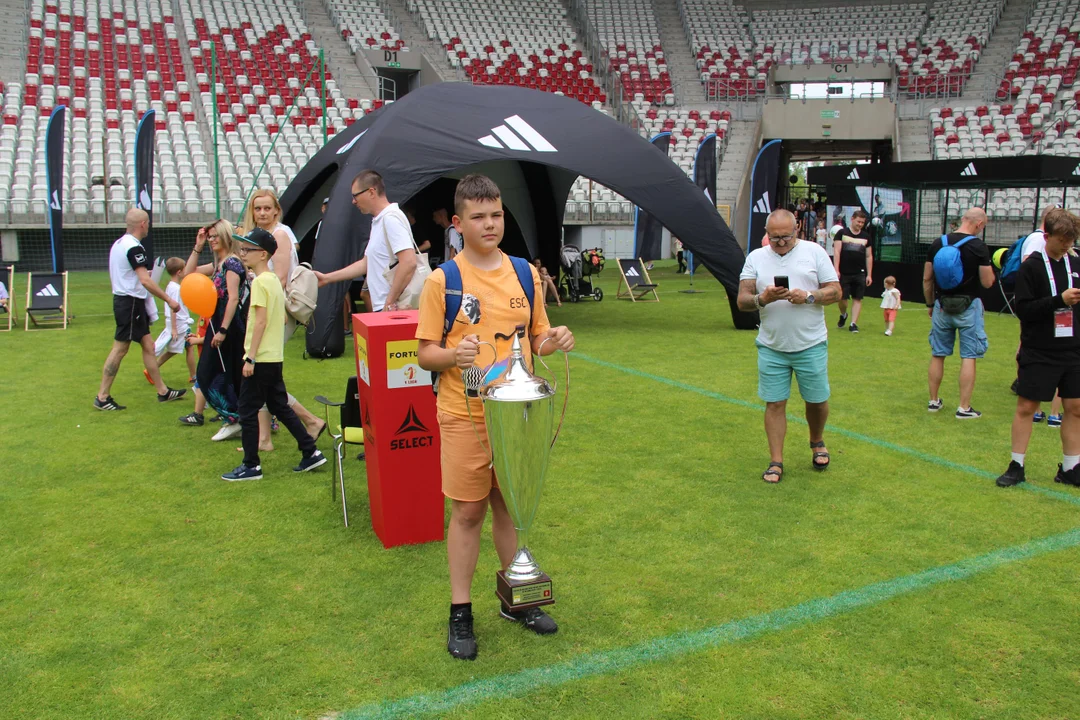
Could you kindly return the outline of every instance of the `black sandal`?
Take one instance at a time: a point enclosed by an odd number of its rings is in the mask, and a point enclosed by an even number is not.
[[[779,483],[782,479],[783,471],[783,463],[779,462],[770,462],[767,470],[762,474],[762,478],[766,483],[773,484]],[[775,476],[776,480],[769,480],[770,476]],[[777,467],[779,471],[772,469]]]
[[[830,461],[830,456],[828,452],[824,451],[813,452],[812,463],[813,468],[818,471],[824,471],[829,467]],[[824,440],[816,442],[810,442],[811,449],[822,448],[826,447]],[[824,458],[826,462],[822,463],[817,462],[820,458]]]

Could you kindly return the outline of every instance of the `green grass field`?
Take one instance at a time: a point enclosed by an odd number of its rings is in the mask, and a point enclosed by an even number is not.
[[[286,432],[278,434],[261,482],[228,484],[217,477],[238,463],[237,443],[211,443],[212,427],[184,428],[175,421],[191,403],[158,404],[134,353],[125,360],[112,394],[129,410],[102,414],[91,407],[113,331],[106,274],[73,274],[70,305],[77,318],[66,332],[0,334],[0,448],[0,716],[7,718],[247,718],[396,717],[511,718],[1080,718],[1079,616],[1074,609],[1080,577],[1080,492],[1051,482],[1061,452],[1056,430],[1037,426],[1028,455],[1028,487],[1004,491],[992,483],[1008,462],[1017,321],[989,315],[990,356],[980,364],[974,403],[981,420],[955,421],[957,360],[947,362],[941,414],[925,412],[928,318],[915,297],[900,312],[895,337],[885,338],[877,301],[868,299],[859,336],[835,330],[836,309],[829,307],[832,469],[814,474],[796,391],[787,443],[785,482],[771,487],[759,479],[768,459],[757,392],[754,333],[733,331],[725,295],[712,277],[698,275],[699,295],[680,294],[688,282],[667,263],[655,271],[663,302],[639,305],[617,300],[614,264],[602,275],[606,300],[552,308],[552,319],[575,330],[577,344],[568,421],[553,457],[532,544],[540,563],[555,580],[559,634],[541,639],[498,618],[494,594],[495,552],[485,534],[473,595],[481,657],[473,664],[451,660],[445,650],[449,589],[443,544],[384,550],[370,528],[364,466],[349,459],[351,528],[329,496],[330,468],[298,477],[289,471],[298,455]],[[315,394],[339,396],[354,367],[351,342],[342,359],[304,362],[300,338],[287,348],[285,376],[291,391],[313,410]],[[166,381],[177,386],[187,376],[179,359],[165,366]]]

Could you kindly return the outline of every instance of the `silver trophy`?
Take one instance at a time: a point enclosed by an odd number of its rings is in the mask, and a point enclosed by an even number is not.
[[[569,362],[566,356],[566,393],[558,426],[554,427],[556,384],[532,373],[528,368],[521,341],[525,336],[525,327],[519,327],[513,334],[511,352],[506,368],[495,379],[484,381],[497,361],[497,350],[489,343],[482,343],[496,352],[496,361],[485,370],[475,366],[462,371],[466,394],[482,399],[493,465],[500,489],[517,532],[517,550],[510,565],[497,573],[497,595],[511,612],[554,603],[551,579],[540,569],[528,547],[529,533],[537,512],[550,454],[561,429],[569,397]],[[540,351],[551,338],[547,338],[540,344]],[[541,364],[550,372],[550,368],[540,359]]]

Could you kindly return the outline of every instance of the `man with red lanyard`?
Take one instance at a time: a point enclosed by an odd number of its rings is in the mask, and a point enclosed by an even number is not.
[[[1080,487],[1080,341],[1080,287],[1080,262],[1070,261],[1069,252],[1080,233],[1080,219],[1063,209],[1054,209],[1044,219],[1046,247],[1040,252],[1033,252],[1022,264],[1018,274],[1015,309],[1021,323],[1017,407],[1012,426],[1012,455],[1008,470],[995,481],[999,487],[1009,487],[1025,482],[1025,455],[1032,431],[1032,417],[1042,402],[1049,402],[1058,391],[1064,405],[1061,433],[1063,458],[1054,481]]]

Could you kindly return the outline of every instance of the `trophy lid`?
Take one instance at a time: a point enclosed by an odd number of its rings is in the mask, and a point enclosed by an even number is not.
[[[486,402],[528,402],[550,398],[555,395],[555,389],[547,380],[532,373],[528,368],[520,339],[525,336],[525,327],[519,326],[513,336],[511,354],[505,371],[497,378],[488,384],[481,394]]]

